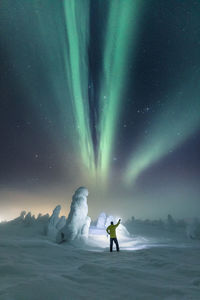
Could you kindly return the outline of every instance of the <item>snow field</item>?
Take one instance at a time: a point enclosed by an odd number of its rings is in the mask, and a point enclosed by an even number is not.
[[[70,300],[89,299],[96,300],[101,299],[108,300],[112,299],[159,300],[200,300],[200,246],[198,241],[189,241],[174,235],[162,238],[162,232],[154,238],[135,236],[120,240],[121,252],[109,253],[109,239],[103,237],[105,243],[101,244],[101,235],[90,234],[87,244],[82,241],[71,243],[64,243],[59,245],[49,240],[43,234],[39,226],[24,227],[20,225],[0,224],[0,300]]]

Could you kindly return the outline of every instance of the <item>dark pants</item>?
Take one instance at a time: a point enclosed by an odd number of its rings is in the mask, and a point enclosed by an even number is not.
[[[113,240],[115,242],[117,251],[119,251],[119,246],[117,238],[110,238],[110,252],[112,252],[113,246]]]

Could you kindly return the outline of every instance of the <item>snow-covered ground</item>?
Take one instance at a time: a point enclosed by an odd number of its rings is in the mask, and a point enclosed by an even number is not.
[[[120,252],[109,252],[109,239],[96,229],[91,228],[87,245],[83,242],[57,244],[47,239],[44,233],[43,221],[32,224],[22,224],[18,222],[0,224],[0,300],[58,300],[101,299],[105,300],[109,299],[162,300],[200,300],[200,242],[196,240],[191,240],[179,233],[166,231],[162,229],[151,230],[145,235],[144,228],[137,228],[137,234],[129,236],[119,236],[119,241],[121,248]]]

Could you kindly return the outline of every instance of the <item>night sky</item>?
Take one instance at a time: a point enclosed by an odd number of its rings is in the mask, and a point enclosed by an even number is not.
[[[190,0],[64,0],[57,1],[47,0],[19,0],[1,0],[0,17],[0,130],[1,137],[0,156],[0,220],[13,218],[23,210],[31,211],[35,214],[50,212],[58,204],[62,205],[64,214],[67,214],[73,192],[80,186],[86,186],[89,190],[89,215],[94,219],[102,211],[126,218],[133,216],[144,218],[152,218],[165,217],[169,213],[178,218],[199,216],[200,207],[200,135],[200,1]]]

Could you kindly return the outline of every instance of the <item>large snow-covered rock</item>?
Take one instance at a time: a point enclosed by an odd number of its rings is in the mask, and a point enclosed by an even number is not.
[[[88,190],[84,187],[79,187],[75,192],[72,198],[72,201],[69,215],[68,216],[66,223],[66,225],[62,228],[57,236],[57,242],[61,242],[62,240],[69,241],[82,238],[87,238],[91,220],[87,215],[88,215],[88,207],[87,202]]]

